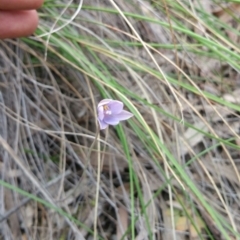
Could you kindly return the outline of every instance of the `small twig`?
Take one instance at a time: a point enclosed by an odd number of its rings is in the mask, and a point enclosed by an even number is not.
[[[97,238],[97,227],[98,211],[98,207],[99,195],[100,183],[101,167],[101,162],[100,147],[100,143],[98,140],[97,144],[98,156],[98,160],[97,177],[97,185],[96,190],[95,207],[95,212],[94,216],[95,214],[94,223],[94,240],[98,239]],[[99,133],[99,129],[97,129],[96,140],[98,135],[99,137],[100,131]]]

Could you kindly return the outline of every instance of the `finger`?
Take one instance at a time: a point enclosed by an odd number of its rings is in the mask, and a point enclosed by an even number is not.
[[[42,5],[44,0],[0,0],[0,9],[3,10],[27,10],[36,9],[38,8]]]
[[[30,10],[26,11],[0,11],[0,39],[9,38],[13,38],[27,36],[33,33],[37,27],[38,23],[38,16],[36,11],[34,10]]]

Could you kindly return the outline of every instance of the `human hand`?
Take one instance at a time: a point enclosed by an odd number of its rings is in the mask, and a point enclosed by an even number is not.
[[[38,23],[38,17],[37,13],[35,9],[39,8],[42,4],[44,0],[0,0],[0,39],[9,38],[13,38],[27,36],[33,33],[37,27]]]

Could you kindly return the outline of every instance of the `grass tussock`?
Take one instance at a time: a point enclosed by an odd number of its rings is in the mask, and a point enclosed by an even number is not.
[[[237,1],[138,1],[109,0],[101,1],[65,1],[59,2],[47,0],[40,10],[40,25],[35,35],[29,38],[0,41],[0,223],[0,239],[194,239],[240,239],[239,197],[240,187],[239,91],[240,87],[239,13],[240,6]],[[119,99],[134,114],[134,118],[101,132],[97,131],[96,105],[103,98]]]

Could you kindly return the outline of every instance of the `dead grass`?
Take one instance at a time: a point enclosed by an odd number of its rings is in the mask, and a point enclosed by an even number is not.
[[[86,5],[68,27],[61,30],[61,40],[76,54],[74,58],[51,40],[54,36],[48,40],[44,37],[37,39],[33,47],[33,41],[19,40],[0,41],[0,172],[1,180],[47,201],[52,207],[47,206],[0,185],[0,239],[93,239],[95,209],[97,205],[97,230],[102,239],[131,239],[131,233],[128,228],[131,224],[131,196],[130,165],[124,149],[119,131],[112,127],[100,134],[101,150],[97,152],[97,145],[94,141],[96,133],[94,105],[102,98],[100,89],[103,85],[112,95],[118,96],[110,83],[104,83],[103,79],[111,80],[131,93],[124,92],[141,114],[149,126],[179,163],[210,205],[215,209],[236,232],[240,232],[239,200],[240,184],[239,170],[240,166],[239,146],[240,142],[239,134],[240,124],[238,111],[240,78],[238,70],[228,63],[210,56],[200,54],[191,50],[188,44],[195,44],[195,40],[183,34],[149,21],[127,17],[128,23],[122,15],[88,9]],[[132,167],[137,177],[144,202],[149,203],[144,216],[139,195],[135,187],[134,198],[136,220],[134,230],[136,239],[225,239],[221,231],[195,195],[191,193],[181,177],[173,174],[174,168],[165,155],[152,152],[137,134],[135,126],[145,133],[140,123],[136,119],[131,123],[124,123],[123,127],[132,161]],[[119,9],[124,12],[134,13],[153,19],[169,22],[169,14],[188,26],[192,31],[208,39],[215,35],[199,18],[183,18],[170,4],[144,1],[117,1],[117,7],[110,1],[91,1],[84,3],[93,7]],[[239,9],[239,4],[214,5],[209,1],[204,1],[207,13],[215,16],[228,25],[233,25],[235,29],[239,28],[229,12]],[[49,30],[55,21],[49,14],[48,7],[42,9],[40,28],[42,32]],[[231,41],[227,46],[238,52],[239,35],[228,29],[221,29]],[[200,91],[204,91],[235,105],[232,107],[207,97]],[[99,167],[101,171],[98,205],[96,203],[97,172]],[[86,57],[100,72],[98,76],[93,73],[92,67],[82,60]],[[155,71],[162,73],[162,78],[137,65],[143,64]],[[63,14],[63,18],[70,19],[76,8],[70,8]],[[186,89],[184,83],[199,89],[199,93]],[[237,239],[232,230],[226,229],[230,239]],[[80,38],[78,42],[72,42],[67,33]],[[190,11],[194,15],[194,8],[199,4],[195,0]],[[153,48],[147,43],[163,44]],[[142,43],[142,47],[130,46],[138,42]],[[66,214],[55,212],[56,208],[62,209]],[[169,186],[166,182],[166,178],[172,179]],[[184,124],[173,118],[184,119]],[[152,105],[160,108],[161,112],[155,110]],[[62,25],[65,21],[61,19],[57,24]],[[166,44],[174,44],[169,50]],[[159,172],[158,164],[165,172]],[[95,53],[99,60],[92,55],[91,50]],[[198,51],[207,51],[203,46]],[[101,167],[97,164],[100,155]],[[223,38],[218,41],[225,45]],[[59,7],[59,13],[55,17],[59,15],[63,8]],[[175,82],[168,81],[170,76]],[[76,221],[69,219],[70,214]],[[149,228],[153,235],[149,236]]]

